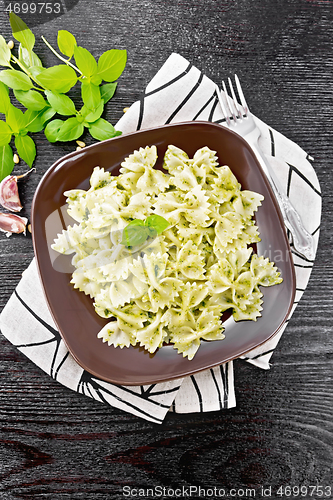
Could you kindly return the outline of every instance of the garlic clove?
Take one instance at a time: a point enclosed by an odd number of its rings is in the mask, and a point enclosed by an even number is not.
[[[11,236],[12,233],[20,234],[21,233],[26,234],[26,227],[28,219],[24,217],[21,217],[15,214],[10,214],[0,213],[0,231],[5,232],[7,237]]]
[[[18,192],[17,181],[17,177],[9,175],[4,178],[0,184],[0,204],[5,208],[11,211],[15,212],[19,212],[22,208]]]
[[[5,208],[10,211],[14,212],[18,212],[22,209],[22,205],[19,196],[18,191],[17,180],[24,177],[29,174],[31,170],[20,176],[15,176],[9,175],[2,180],[0,184],[0,204]]]

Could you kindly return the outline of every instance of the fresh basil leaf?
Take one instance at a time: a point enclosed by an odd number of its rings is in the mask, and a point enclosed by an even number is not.
[[[27,108],[34,110],[39,110],[44,109],[47,105],[47,103],[43,97],[40,93],[34,90],[23,91],[19,90],[14,90],[14,94],[17,100]]]
[[[22,19],[15,14],[14,12],[10,12],[10,22],[14,38],[19,41],[22,45],[24,47],[30,52],[31,52],[34,46],[35,42],[35,37],[31,30],[27,26]]]
[[[27,135],[21,136],[23,135],[19,135],[15,137],[15,145],[18,154],[29,166],[31,168],[36,155],[36,149],[35,144],[32,138]]]
[[[42,67],[42,63],[40,59],[35,52],[31,51],[30,53],[25,47],[23,47],[21,43],[19,46],[18,57],[20,62],[24,64],[28,69],[32,66]]]
[[[147,240],[148,236],[146,229],[147,228],[141,227],[132,227],[125,230],[124,231],[125,235],[123,240],[127,242],[122,244],[124,244],[128,247],[134,247],[138,245],[141,245]]]
[[[12,149],[9,144],[0,147],[0,181],[1,181],[11,173],[14,167],[13,153]]]
[[[8,111],[9,107],[11,103],[10,102],[8,87],[3,83],[0,80],[0,113],[6,114]]]
[[[130,247],[136,246],[144,243],[148,237],[154,237],[158,234],[160,234],[169,226],[169,222],[161,216],[153,214],[148,217],[145,221],[139,219],[135,219],[132,221],[124,228],[122,238],[121,244]]]
[[[157,232],[155,228],[153,227],[147,227],[146,230],[147,228],[148,236],[151,238],[156,238],[157,234]]]
[[[10,61],[11,57],[11,51],[2,35],[0,35],[0,65],[2,66],[11,67]]]
[[[135,219],[131,221],[126,227],[126,228],[131,227],[138,226],[143,227],[145,226],[145,222],[143,220],[139,219]]]
[[[131,247],[136,246],[142,244],[146,241],[148,236],[147,229],[144,225],[143,220],[135,219],[126,226],[123,231],[121,244],[125,245],[127,247]]]
[[[153,227],[148,227],[146,228],[148,233],[149,237],[154,238],[158,235],[157,230]]]
[[[103,53],[100,57],[98,61],[98,73],[104,81],[113,82],[119,78],[123,71],[126,65],[127,59],[127,50],[120,50],[112,49]]]
[[[37,67],[43,68],[43,66],[42,62],[36,53],[32,51],[31,53],[32,59],[32,66]],[[23,51],[25,50],[24,48]]]
[[[14,134],[18,133],[25,128],[25,116],[22,111],[11,104],[9,105],[6,117],[6,121],[9,126]]]
[[[57,137],[57,141],[65,142],[75,140],[79,138],[82,134],[84,130],[84,126],[80,123],[78,121],[75,117],[71,117],[64,122],[59,131]]]
[[[83,102],[89,109],[96,109],[99,104],[101,100],[100,88],[97,86],[91,83],[86,82],[82,82],[81,89],[81,94]]]
[[[99,86],[101,84],[102,80],[102,78],[97,74],[95,74],[90,77],[90,82],[94,84]]]
[[[66,95],[46,90],[45,93],[50,104],[54,110],[58,113],[62,115],[68,116],[76,114],[76,110],[74,102]]]
[[[92,137],[98,140],[102,141],[117,136],[116,131],[112,125],[107,121],[102,118],[99,118],[96,122],[92,123],[89,129],[90,133]]]
[[[55,111],[52,107],[48,106],[42,113],[40,117],[41,121],[45,127],[45,123],[49,121],[56,113],[56,109]]]
[[[47,89],[55,92],[62,93],[66,93],[76,84],[77,80],[77,76],[74,70],[70,67],[66,65],[56,65],[43,70],[43,71],[38,74],[38,82]]]
[[[76,40],[74,36],[69,32],[65,30],[59,30],[58,32],[57,41],[59,49],[63,54],[70,58],[72,57],[74,53],[74,49],[76,45]]]
[[[38,75],[42,72],[44,68],[40,66],[31,66],[29,69],[29,71],[34,79],[38,82]]]
[[[168,221],[164,218],[163,217],[156,214],[151,214],[153,215],[148,216],[145,222],[145,225],[153,229],[158,233],[156,234],[160,234],[170,225]]]
[[[91,113],[92,110],[85,105],[83,105],[79,112],[79,115],[81,115],[83,119],[90,113]]]
[[[90,110],[90,112],[88,112],[84,118],[85,118],[86,122],[91,123],[92,123],[98,120],[101,116],[103,112],[104,108],[104,103],[102,100],[95,110]]]
[[[44,123],[43,116],[45,112],[45,110],[44,109],[36,111],[31,109],[28,109],[24,114],[24,129],[28,132],[33,132],[33,133],[41,131],[44,127]]]
[[[76,46],[74,48],[74,58],[77,66],[84,76],[89,77],[93,76],[97,71],[97,63],[95,59],[91,53],[86,49],[82,47]]]
[[[32,82],[28,76],[24,73],[18,70],[8,69],[9,70],[4,70],[0,72],[0,80],[9,87],[15,90],[26,90],[24,91],[30,90],[33,86]]]
[[[0,145],[1,147],[4,146],[10,142],[12,135],[12,131],[8,124],[5,122],[1,120],[0,121]]]
[[[105,105],[111,98],[112,98],[115,92],[117,86],[117,82],[112,82],[114,83],[109,83],[101,86],[101,97],[103,100]]]
[[[46,126],[44,132],[46,137],[49,142],[56,142],[58,134],[64,122],[65,121],[58,119],[57,119],[50,121]]]

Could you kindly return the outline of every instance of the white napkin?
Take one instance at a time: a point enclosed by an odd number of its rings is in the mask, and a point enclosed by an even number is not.
[[[162,423],[167,411],[180,413],[203,412],[230,408],[236,405],[235,398],[232,362],[199,373],[185,378],[147,386],[127,387],[110,384],[93,376],[81,368],[68,352],[52,319],[46,303],[38,276],[35,261],[33,260],[0,316],[0,327],[3,335],[38,366],[64,386],[97,400],[156,423]],[[215,84],[179,54],[172,54],[148,85],[140,101],[135,102],[119,121],[115,128],[125,134],[131,132],[164,124],[196,120],[205,120],[223,124],[224,120],[215,91]],[[298,146],[257,119],[262,134],[260,146],[271,162],[287,193],[304,221],[309,232],[315,235],[318,244],[321,209],[320,186],[307,154]],[[263,369],[268,369],[270,358],[290,318],[277,335],[263,345],[247,354],[243,359]],[[297,290],[293,312],[308,283],[313,263],[298,256],[293,252]]]

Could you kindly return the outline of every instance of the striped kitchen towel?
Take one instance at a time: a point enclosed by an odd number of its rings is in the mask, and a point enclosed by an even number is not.
[[[49,375],[65,386],[96,400],[156,423],[162,423],[168,411],[180,413],[205,412],[230,408],[236,405],[234,389],[233,363],[230,362],[185,378],[146,386],[128,387],[111,384],[99,379],[82,369],[69,354],[52,319],[46,303],[38,276],[35,261],[33,260],[0,316],[0,327],[3,335],[22,352]],[[176,122],[203,120],[223,124],[224,120],[216,93],[216,85],[194,66],[178,54],[172,54],[148,85],[140,100],[134,103],[115,126],[125,134],[138,130]],[[271,162],[287,193],[318,244],[321,210],[321,199],[319,183],[308,156],[301,148],[262,122],[257,120],[262,133],[260,146]],[[275,337],[242,358],[263,369],[269,368],[270,358],[290,318]],[[313,263],[298,256],[292,248],[295,268],[297,292],[293,312],[308,283]]]

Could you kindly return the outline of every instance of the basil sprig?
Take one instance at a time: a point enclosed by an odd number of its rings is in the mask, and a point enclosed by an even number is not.
[[[169,222],[161,216],[153,214],[147,217],[145,221],[139,219],[135,219],[132,221],[124,228],[121,243],[127,247],[134,247],[143,244],[149,237],[153,238],[160,234],[169,226]]]
[[[66,30],[59,30],[57,38],[59,54],[43,36],[42,39],[53,53],[60,59],[60,64],[45,68],[38,56],[33,50],[35,45],[35,36],[25,23],[15,13],[10,12],[10,22],[14,38],[20,43],[17,58],[12,52],[4,38],[0,34],[0,66],[5,67],[0,72],[0,113],[6,118],[0,121],[0,181],[12,172],[14,165],[11,142],[13,138],[17,153],[31,168],[36,155],[35,143],[29,134],[44,130],[48,142],[65,142],[79,139],[87,128],[93,138],[100,141],[122,134],[113,125],[102,117],[105,105],[113,96],[116,90],[118,79],[126,66],[127,58],[127,50],[106,50],[97,60],[87,49],[78,45],[75,36]],[[77,85],[81,86],[82,107],[78,109],[68,93]],[[13,90],[13,95],[9,93],[9,89]],[[22,106],[27,109],[22,111]]]

